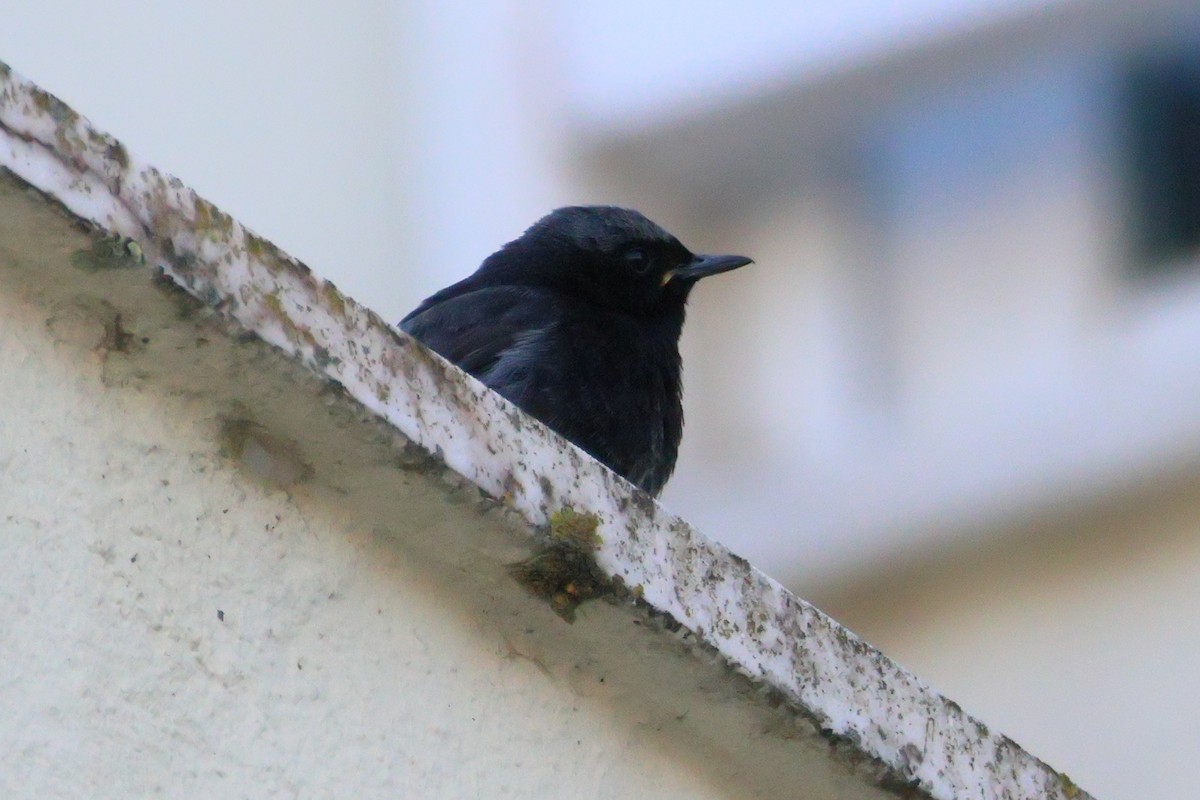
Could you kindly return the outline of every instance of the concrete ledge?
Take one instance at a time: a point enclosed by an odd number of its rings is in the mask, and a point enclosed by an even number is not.
[[[77,216],[136,243],[120,257],[143,257],[202,303],[213,320],[228,320],[340,386],[354,403],[322,399],[318,381],[300,393],[309,407],[283,435],[273,430],[265,394],[247,414],[226,413],[219,429],[227,448],[278,485],[290,486],[334,470],[339,443],[312,415],[331,403],[347,419],[363,408],[395,429],[356,434],[354,446],[379,447],[435,476],[444,464],[500,504],[496,507],[447,477],[405,530],[421,542],[415,547],[439,564],[479,563],[484,584],[524,614],[543,614],[516,584],[496,577],[513,554],[513,535],[531,547],[543,541],[551,517],[565,508],[598,522],[595,560],[602,572],[625,587],[629,602],[592,614],[570,629],[560,623],[538,645],[550,649],[586,648],[610,665],[623,664],[632,693],[677,697],[680,690],[696,693],[697,705],[735,706],[769,731],[770,764],[744,754],[743,768],[770,772],[770,780],[748,777],[745,786],[822,797],[928,796],[938,798],[1084,798],[1088,795],[1010,740],[996,733],[743,560],[704,536],[536,422],[420,346],[186,187],[142,162],[70,108],[0,64],[0,164]],[[115,308],[170,306],[145,270],[106,270],[84,278],[67,269],[21,275],[25,283],[43,280],[93,293]],[[680,640],[702,675],[673,688],[650,682],[637,688],[639,649]],[[470,534],[429,541],[427,530],[445,530],[444,514],[461,523],[464,498],[483,505]],[[163,372],[174,366],[187,385],[203,385],[203,369],[172,362],[184,356],[163,351],[155,362]],[[404,448],[405,438],[436,457],[430,466]],[[716,732],[724,712],[696,713]],[[651,629],[629,638],[630,615]],[[379,496],[378,519],[398,514]],[[159,314],[162,330],[187,323]],[[121,342],[120,314],[107,332]],[[720,674],[720,685],[701,697],[702,688]],[[226,406],[246,401],[230,388]],[[286,373],[268,358],[261,369]],[[723,663],[750,681],[720,671]],[[338,504],[333,491],[322,502]]]

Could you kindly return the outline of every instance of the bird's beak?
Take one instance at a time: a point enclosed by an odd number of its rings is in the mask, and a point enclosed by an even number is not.
[[[664,274],[662,281],[663,286],[677,278],[693,281],[710,276],[736,269],[753,263],[752,259],[744,256],[736,255],[696,255],[691,262],[683,266],[670,270]]]

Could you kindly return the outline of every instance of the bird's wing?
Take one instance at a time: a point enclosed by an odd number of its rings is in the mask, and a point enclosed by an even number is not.
[[[553,293],[532,287],[503,286],[483,288],[450,297],[440,302],[428,302],[401,321],[400,328],[464,370],[487,381],[487,374],[508,350],[521,347],[540,331],[546,330],[555,323],[559,314]]]

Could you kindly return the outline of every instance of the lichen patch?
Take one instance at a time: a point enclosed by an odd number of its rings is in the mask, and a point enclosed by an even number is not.
[[[570,624],[575,621],[577,608],[586,601],[614,594],[614,584],[595,562],[595,552],[602,542],[597,531],[600,520],[596,515],[577,512],[570,508],[564,508],[551,514],[549,519],[548,542],[529,558],[508,566],[509,574],[531,594],[548,602],[555,613]]]

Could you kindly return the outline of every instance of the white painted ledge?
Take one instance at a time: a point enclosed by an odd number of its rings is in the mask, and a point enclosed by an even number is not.
[[[537,528],[561,507],[597,515],[602,543],[595,557],[601,569],[633,589],[642,602],[627,612],[678,621],[694,644],[690,659],[715,653],[758,688],[756,704],[789,707],[811,731],[794,745],[848,768],[862,785],[860,797],[897,795],[942,798],[1084,798],[1088,795],[1010,740],[993,731],[739,557],[710,540],[479,384],[416,344],[268,242],[256,236],[176,180],[139,161],[111,136],[94,130],[83,117],[0,63],[0,164],[83,219],[138,242],[147,259],[206,305],[341,386],[353,399]],[[832,790],[813,785],[811,797],[833,797]]]

